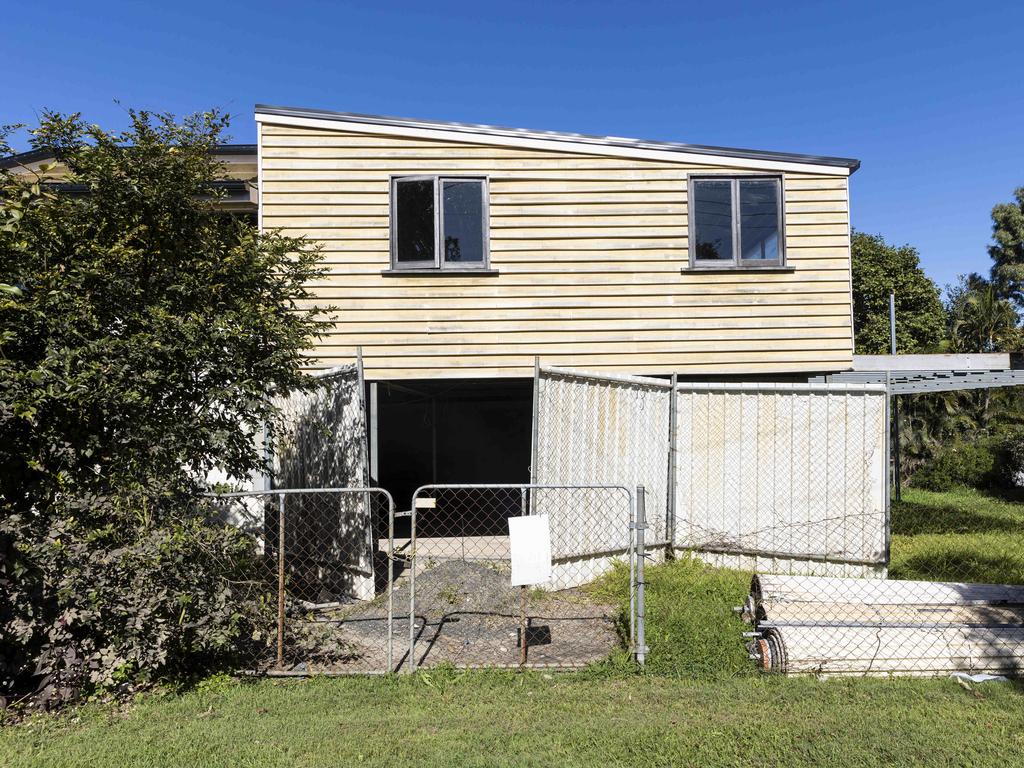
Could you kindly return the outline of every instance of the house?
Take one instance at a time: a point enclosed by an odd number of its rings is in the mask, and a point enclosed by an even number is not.
[[[853,368],[849,180],[860,164],[849,159],[263,106],[256,106],[257,144],[218,147],[217,156],[225,165],[223,207],[257,216],[261,227],[307,238],[321,248],[327,273],[311,287],[318,303],[335,307],[334,328],[310,352],[310,368],[328,371],[361,359],[366,386],[353,397],[355,377],[346,379],[347,394],[317,412],[329,422],[293,435],[310,455],[330,456],[319,443],[327,433],[348,452],[319,476],[302,460],[276,481],[298,486],[379,485],[389,490],[402,508],[424,483],[643,482],[657,501],[652,513],[667,521],[669,500],[679,495],[680,520],[691,506],[703,520],[704,508],[675,492],[711,475],[696,467],[734,463],[747,474],[763,462],[759,449],[738,433],[718,438],[692,428],[677,454],[690,459],[668,470],[669,393],[649,392],[645,412],[624,416],[624,403],[600,400],[608,388],[593,388],[591,405],[580,405],[562,425],[596,443],[628,448],[552,468],[555,426],[542,407],[543,430],[537,436],[535,365],[659,381],[674,375],[682,382],[822,382]],[[806,495],[804,517],[816,521],[829,503],[882,516],[882,469],[869,449],[883,446],[883,412],[876,408],[853,438],[837,430],[832,453],[818,442],[826,414],[803,419],[801,450],[808,456],[845,456],[855,449],[873,469],[870,497],[849,493],[845,479],[819,499]],[[789,426],[758,424],[748,406],[741,416],[724,404],[713,412],[724,428],[746,424],[753,436],[779,431],[789,441]],[[735,511],[712,529],[715,541],[738,532],[755,503],[739,496],[712,507]],[[819,489],[818,476],[845,477],[847,473],[810,462],[796,485]],[[50,158],[27,152],[4,162],[31,170]],[[640,454],[640,445],[651,454],[644,472],[614,464]],[[609,413],[616,418],[614,426],[596,426]],[[686,418],[707,421],[705,411],[695,410]],[[725,467],[715,489],[729,483]],[[60,166],[49,177],[61,185]],[[571,388],[549,390],[571,398]]]
[[[860,164],[850,159],[462,124],[257,105],[259,223],[320,244],[328,274],[312,287],[318,301],[338,307],[334,329],[312,352],[323,369],[351,362],[361,348],[369,392],[371,476],[402,498],[424,482],[529,482],[533,362],[605,373],[720,380],[730,378],[798,381],[851,369],[853,346],[848,178]]]
[[[222,194],[217,204],[220,209],[238,214],[256,216],[258,208],[256,186],[258,152],[255,144],[220,144],[212,154],[224,169],[224,177],[217,185]],[[66,182],[67,168],[46,150],[33,150],[0,158],[0,169],[25,174],[39,172],[43,166],[49,166],[43,177],[51,187],[66,194],[84,194],[86,190],[84,186]]]

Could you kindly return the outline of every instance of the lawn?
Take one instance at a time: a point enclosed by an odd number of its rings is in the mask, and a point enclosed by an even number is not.
[[[747,660],[740,633],[745,627],[730,609],[743,600],[750,574],[711,569],[689,560],[649,568],[648,613],[651,652],[646,674],[632,675],[621,657],[582,673],[569,674],[433,671],[402,677],[240,682],[218,677],[184,693],[148,694],[129,706],[89,705],[58,717],[38,716],[26,723],[0,729],[0,766],[111,766],[580,765],[760,765],[765,766],[1024,765],[1024,686],[1004,683],[964,686],[949,680],[776,678],[756,674]],[[965,490],[941,495],[911,489],[894,509],[893,570],[901,576],[1003,576],[1023,582],[1019,550],[1024,507]],[[614,588],[620,572],[596,588]]]
[[[631,678],[488,673],[423,673],[416,679],[319,679],[278,683],[237,684],[165,698],[147,698],[122,717],[97,707],[80,712],[77,723],[62,719],[8,729],[0,743],[0,764],[7,766],[238,766],[567,765],[758,765],[765,766],[1002,765],[1024,764],[1024,693],[1007,685],[987,685],[974,694],[949,681],[888,681],[740,678],[711,683],[652,676]]]
[[[991,496],[975,490],[961,489],[940,493],[911,488],[904,491],[903,500],[892,505],[892,544],[890,577],[897,578],[999,583],[1024,583],[1024,503]]]

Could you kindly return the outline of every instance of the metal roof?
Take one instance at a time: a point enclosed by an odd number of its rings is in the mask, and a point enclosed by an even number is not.
[[[1024,358],[1018,353],[1004,354],[924,355],[887,355],[855,356],[853,370],[816,377],[814,381],[827,381],[831,383],[869,383],[887,385],[890,395],[909,394],[1018,386],[1024,385]]]
[[[966,370],[932,371],[847,372],[827,375],[826,380],[833,383],[869,383],[888,384],[888,392],[892,395],[1007,387],[1024,385],[1024,370],[1003,369],[986,371]]]
[[[617,137],[591,135],[443,121],[437,121],[316,109],[256,104],[255,114],[275,116],[329,120],[385,126],[441,130],[478,135],[532,139],[604,146],[615,148],[653,150],[781,162],[802,163],[847,168],[852,173],[860,167],[860,161],[856,159],[747,149]]]

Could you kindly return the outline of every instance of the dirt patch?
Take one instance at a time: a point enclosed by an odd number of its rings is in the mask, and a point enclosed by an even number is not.
[[[487,564],[458,561],[438,561],[415,575],[415,602],[416,666],[430,667],[445,663],[460,666],[518,666],[521,588],[510,586],[507,563]],[[296,672],[374,671],[388,669],[388,649],[387,594],[372,602],[297,613],[290,622],[292,637],[289,668]],[[527,594],[528,644],[527,667],[577,667],[606,658],[619,643],[615,625],[617,606],[597,602],[581,589],[550,592],[531,588]],[[407,668],[409,657],[409,611],[412,583],[406,575],[395,587],[392,597],[394,609],[391,631],[393,671]]]

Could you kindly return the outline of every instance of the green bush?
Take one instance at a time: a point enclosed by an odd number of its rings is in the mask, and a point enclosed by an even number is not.
[[[1018,489],[1024,486],[1024,430],[1017,429],[1007,432],[1000,440],[998,446],[997,482],[1002,489]]]
[[[6,651],[0,663],[0,681],[7,690],[34,689],[36,700],[47,707],[69,701],[89,691],[125,689],[161,678],[198,674],[248,655],[253,645],[269,640],[274,617],[239,587],[259,583],[261,563],[249,536],[218,521],[211,511],[180,499],[90,499],[66,505],[43,523],[31,516],[10,515],[0,523],[0,536],[18,543],[17,573],[0,575],[0,590],[4,591]]]
[[[947,491],[957,487],[968,487],[983,490],[1010,490],[1020,487],[1020,481],[1024,476],[1024,430],[1010,429],[991,435],[981,436],[970,442],[958,441],[944,450],[914,473],[910,479],[910,485],[930,491]]]
[[[167,115],[130,112],[130,129],[112,134],[68,116],[48,114],[32,133],[33,147],[55,156],[69,169],[65,181],[89,191],[70,195],[46,187],[45,180],[0,169],[0,696],[48,705],[66,701],[94,688],[125,687],[163,677],[180,677],[229,658],[239,645],[260,638],[260,615],[235,589],[252,577],[251,543],[200,508],[205,478],[214,466],[240,478],[263,468],[264,460],[251,435],[276,416],[273,397],[312,386],[313,379],[302,371],[303,356],[324,324],[307,287],[322,271],[317,252],[302,240],[257,230],[253,221],[217,208],[223,169],[212,155],[227,119],[211,112],[177,122]]]
[[[945,449],[931,461],[916,471],[910,479],[910,485],[932,491],[945,491],[955,487],[962,486],[983,489],[991,488],[996,484],[998,461],[998,441],[990,437],[983,437],[971,442],[958,442]]]

